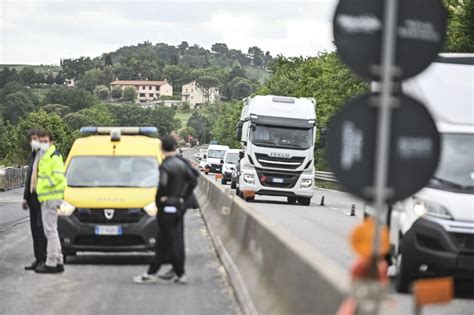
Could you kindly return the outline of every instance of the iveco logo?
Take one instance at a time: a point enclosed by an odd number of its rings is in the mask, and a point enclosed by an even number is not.
[[[113,218],[115,211],[114,209],[104,209],[104,215],[106,219],[111,220]]]
[[[272,157],[285,158],[289,158],[291,157],[289,153],[275,152],[271,152],[270,155]]]

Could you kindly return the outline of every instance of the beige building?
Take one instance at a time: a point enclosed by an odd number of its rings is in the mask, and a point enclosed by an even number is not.
[[[214,87],[209,90],[209,95],[205,95],[205,91],[198,86],[195,81],[189,83],[182,86],[182,102],[186,102],[190,104],[192,109],[197,105],[208,103],[213,103],[219,99],[219,91],[217,87]]]
[[[137,102],[143,103],[158,99],[161,96],[173,96],[173,86],[166,81],[137,80],[117,80],[111,83],[111,87],[120,86],[122,90],[129,86],[134,87],[137,93]]]

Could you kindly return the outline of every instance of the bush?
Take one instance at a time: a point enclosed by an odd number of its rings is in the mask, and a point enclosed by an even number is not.
[[[120,99],[122,96],[122,88],[117,86],[113,88],[112,87],[111,93],[111,97],[114,99]]]
[[[109,90],[106,86],[102,85],[95,87],[94,93],[99,99],[104,100],[109,96]]]
[[[128,102],[133,102],[136,100],[137,94],[137,93],[134,87],[129,87],[131,86],[127,87],[123,90],[123,100],[127,101]]]

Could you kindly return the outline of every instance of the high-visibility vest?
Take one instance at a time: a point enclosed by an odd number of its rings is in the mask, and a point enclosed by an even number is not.
[[[54,145],[50,145],[52,146],[44,153],[39,162],[38,169],[38,178],[36,188],[37,195],[40,202],[51,200],[59,200],[63,199],[64,191],[67,185],[67,181],[65,175],[65,168],[61,154],[57,151]]]

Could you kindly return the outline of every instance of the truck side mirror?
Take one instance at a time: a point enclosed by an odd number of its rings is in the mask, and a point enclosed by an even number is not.
[[[203,155],[203,159],[207,159],[207,155]]]
[[[242,151],[240,151],[239,154],[239,159],[243,159],[245,156],[244,152]]]
[[[327,129],[325,128],[321,128],[320,133],[320,139],[318,148],[325,148],[326,146],[326,141]]]
[[[242,135],[243,122],[241,121],[240,120],[237,124],[236,131],[236,137],[238,141],[241,141]]]

